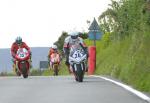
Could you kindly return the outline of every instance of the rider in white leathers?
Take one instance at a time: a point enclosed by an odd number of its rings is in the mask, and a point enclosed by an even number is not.
[[[64,44],[63,49],[66,56],[66,62],[65,63],[68,67],[69,72],[71,73],[72,71],[70,69],[69,58],[69,54],[70,48],[74,45],[79,45],[81,48],[82,46],[82,48],[88,56],[88,52],[87,47],[84,42],[82,38],[80,37],[79,36],[79,32],[74,31],[70,33],[69,34],[68,38],[67,36],[64,42]],[[86,70],[87,72],[87,67]]]

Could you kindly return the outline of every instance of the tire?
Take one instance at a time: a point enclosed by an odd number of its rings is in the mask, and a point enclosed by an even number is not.
[[[83,77],[84,73],[82,69],[81,64],[76,64],[77,68],[76,74],[77,78],[76,77],[77,80],[75,81],[82,82],[83,82]]]
[[[27,73],[26,75],[23,74],[24,79],[25,78],[29,78],[28,77]]]
[[[20,64],[22,68],[21,69],[22,73],[24,78],[27,78],[28,77],[28,73],[26,72],[28,72],[27,67],[28,69],[27,65],[27,61],[24,62]]]

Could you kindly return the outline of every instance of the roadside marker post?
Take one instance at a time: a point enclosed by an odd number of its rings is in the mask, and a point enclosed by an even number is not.
[[[99,40],[101,38],[102,34],[100,30],[100,28],[95,18],[94,19],[89,28],[87,29],[89,30],[88,34],[88,38],[91,40],[93,40],[93,46],[91,46],[88,48],[89,52],[88,65],[89,63],[88,74],[90,75],[94,74],[94,72],[96,68],[96,40]]]

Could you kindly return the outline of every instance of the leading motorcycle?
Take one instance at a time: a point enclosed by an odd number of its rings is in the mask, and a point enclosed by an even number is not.
[[[84,75],[86,67],[87,57],[87,55],[82,48],[75,47],[77,48],[71,48],[69,56],[69,62],[72,70],[75,76],[76,81],[81,82],[83,82]]]
[[[25,48],[19,48],[17,51],[17,53],[15,57],[17,62],[16,64],[17,68],[17,75],[21,75],[22,74],[24,78],[27,78],[29,74],[30,64],[28,60],[30,59],[30,55],[29,51]]]

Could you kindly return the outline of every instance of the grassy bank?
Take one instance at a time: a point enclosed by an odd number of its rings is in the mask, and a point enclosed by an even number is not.
[[[137,36],[128,37],[125,39],[121,41],[113,42],[109,43],[106,48],[106,42],[103,41],[104,39],[100,41],[97,41],[97,64],[96,62],[97,67],[95,73],[95,74],[108,75],[117,78],[139,90],[149,92],[150,94],[150,50],[149,46],[150,42],[150,36],[146,35],[142,37],[140,36],[142,35],[135,35]],[[92,41],[88,41],[87,39],[86,43],[89,45],[93,44],[92,43]]]

